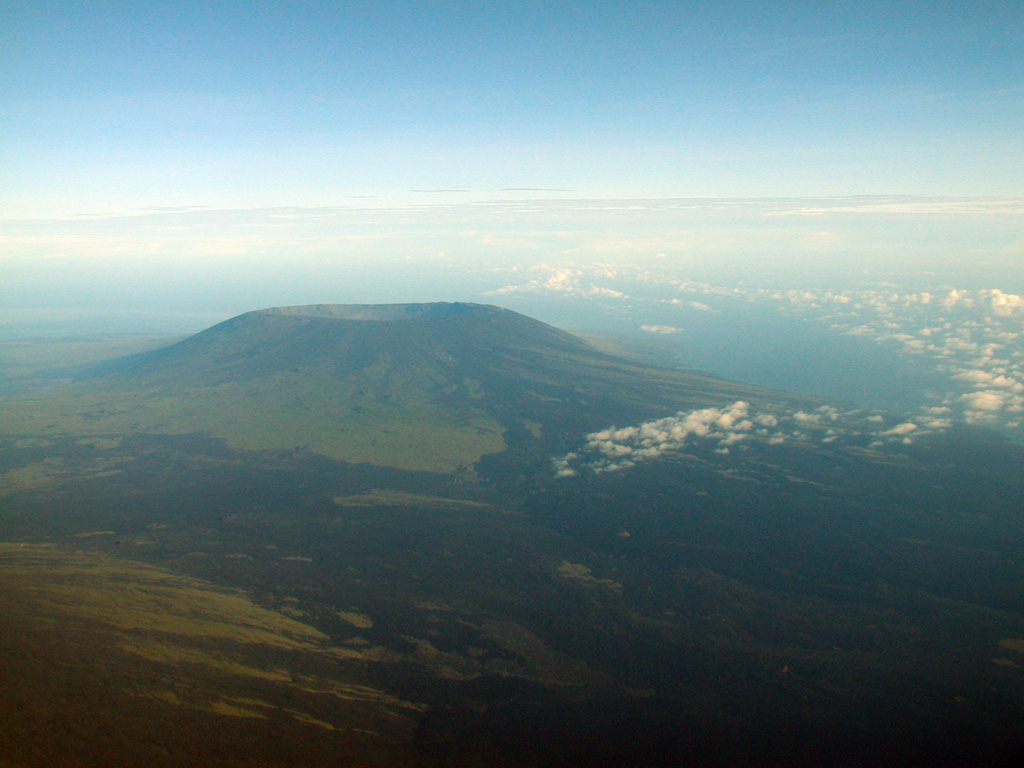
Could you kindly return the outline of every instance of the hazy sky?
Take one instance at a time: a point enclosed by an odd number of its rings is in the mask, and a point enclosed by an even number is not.
[[[1024,177],[1024,14],[1014,2],[486,2],[157,2],[6,0],[0,7],[3,196],[8,215],[30,216],[186,205],[219,207],[346,204],[355,195],[401,198],[416,190],[468,190],[491,194],[516,187],[564,190],[590,197],[758,197],[866,194],[1017,195]]]
[[[271,304],[330,301],[473,298],[512,282],[509,271],[570,263],[658,263],[660,271],[721,281],[793,269],[806,276],[833,269],[880,277],[893,272],[1015,290],[1024,250],[1024,14],[1015,2],[500,2],[62,2],[2,0],[0,15],[0,310],[192,306],[224,312]]]

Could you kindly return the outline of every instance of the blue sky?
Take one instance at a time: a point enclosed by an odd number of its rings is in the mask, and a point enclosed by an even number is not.
[[[909,3],[469,2],[28,2],[8,0],[0,7],[4,66],[0,76],[4,176],[0,204],[17,217],[191,205],[219,207],[340,204],[370,196],[379,201],[429,200],[429,195],[525,195],[604,197],[758,197],[866,194],[1018,195],[1024,175],[1024,13],[1012,2]]]
[[[533,270],[650,265],[661,274],[710,280],[907,280],[1024,291],[1024,13],[1015,2],[630,2],[192,2],[0,0],[0,326],[75,312],[197,312],[204,322],[257,306],[327,301],[482,300]]]

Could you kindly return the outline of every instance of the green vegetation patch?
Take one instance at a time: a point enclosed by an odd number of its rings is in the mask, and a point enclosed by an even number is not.
[[[204,581],[179,575],[153,567],[92,553],[66,552],[54,546],[0,543],[0,572],[3,582],[28,597],[48,615],[63,617],[72,616],[124,631],[163,633],[193,642],[207,640],[246,644],[258,644],[284,649],[310,649],[327,638],[312,627],[255,605],[241,593],[218,588]]]
[[[47,490],[55,488],[70,480],[88,477],[93,478],[113,475],[118,473],[122,464],[128,460],[125,456],[111,457],[100,456],[92,459],[75,462],[68,462],[59,457],[50,457],[18,467],[0,473],[0,496],[31,490]]]
[[[492,509],[491,505],[482,502],[412,493],[394,490],[376,489],[366,493],[338,496],[334,497],[333,504],[344,507],[372,507],[381,506],[429,508],[445,511],[472,510],[482,511]]]
[[[11,340],[0,342],[0,379],[27,376],[58,367],[86,365],[122,356],[164,347],[181,339],[178,335],[172,336],[153,334],[139,335],[99,335],[68,338]]]
[[[182,757],[174,765],[335,765],[325,757],[338,742],[326,746],[310,740],[310,729],[339,734],[343,751],[385,748],[383,755],[402,754],[424,706],[368,684],[361,663],[332,652],[326,636],[313,627],[257,605],[241,593],[155,567],[100,554],[72,551],[51,545],[0,543],[0,647],[9,654],[0,656],[5,687],[0,696],[5,722],[0,732],[0,748],[13,743],[37,765],[170,765],[155,758],[171,749]],[[267,753],[232,734],[230,721],[268,720],[274,729]],[[111,745],[106,761],[79,761],[78,755],[109,743],[111,722],[122,728],[127,717],[133,730],[130,739]],[[204,753],[214,737],[238,758],[211,764]],[[282,747],[296,756],[283,762],[266,759]],[[405,765],[406,759],[383,760],[382,765]],[[41,719],[36,713],[52,711],[60,715]],[[65,728],[81,742],[67,743]],[[73,670],[74,684],[68,687],[66,670]]]
[[[451,410],[413,398],[386,398],[371,392],[352,391],[352,386],[339,381],[319,387],[284,377],[262,380],[257,384],[228,384],[189,390],[174,389],[122,390],[83,385],[39,395],[7,399],[0,411],[0,436],[68,435],[104,439],[136,433],[165,434],[203,433],[226,440],[232,447],[253,450],[272,449],[305,450],[345,461],[392,466],[403,469],[447,472],[474,462],[485,454],[504,451],[503,427],[493,418],[471,410]]]
[[[354,611],[343,611],[337,613],[338,617],[345,622],[354,627],[361,629],[369,629],[373,627],[373,622],[370,616],[365,613]]]
[[[564,560],[556,569],[559,577],[571,583],[587,587],[600,587],[609,589],[615,592],[622,592],[622,584],[611,579],[595,577],[589,567]]]

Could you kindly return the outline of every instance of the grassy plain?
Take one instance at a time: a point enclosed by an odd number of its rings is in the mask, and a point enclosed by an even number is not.
[[[0,380],[52,379],[62,375],[66,377],[84,366],[127,355],[137,354],[168,346],[185,338],[180,335],[145,334],[141,335],[95,335],[75,337],[35,338],[0,341]]]
[[[50,544],[0,544],[0,644],[5,652],[0,667],[5,686],[0,698],[0,749],[19,766],[129,766],[140,760],[148,765],[271,766],[286,762],[325,766],[344,752],[356,755],[353,766],[400,763],[422,705],[393,696],[333,659],[327,636],[315,628],[253,603],[244,594],[153,566],[95,552],[76,551]],[[253,720],[274,744],[252,736]]]
[[[253,450],[269,449],[304,450],[351,462],[365,462],[432,471],[449,471],[504,448],[501,424],[483,413],[454,415],[438,405],[425,402],[383,403],[374,398],[354,395],[344,387],[313,388],[301,380],[291,383],[284,377],[272,382],[262,382],[258,388],[232,385],[183,392],[146,390],[126,392],[90,384],[7,400],[0,414],[0,435],[69,435],[111,438],[132,433],[180,434],[201,433],[225,439],[232,447]]]

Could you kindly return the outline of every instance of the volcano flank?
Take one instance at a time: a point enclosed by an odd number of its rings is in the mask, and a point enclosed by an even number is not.
[[[115,360],[85,372],[66,390],[26,400],[3,424],[4,433],[53,434],[205,433],[237,448],[303,450],[351,462],[366,462],[408,469],[447,471],[469,466],[485,455],[562,451],[589,430],[660,416],[682,409],[723,404],[738,399],[763,400],[771,393],[718,379],[643,365],[598,351],[579,338],[529,317],[494,306],[465,303],[380,305],[317,305],[271,308],[242,314],[166,348]]]

